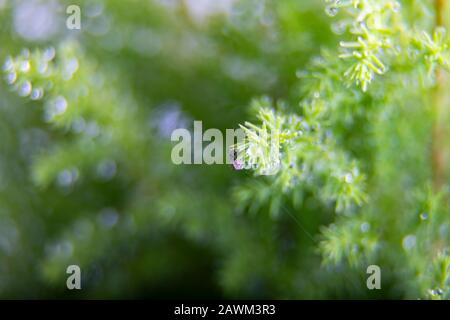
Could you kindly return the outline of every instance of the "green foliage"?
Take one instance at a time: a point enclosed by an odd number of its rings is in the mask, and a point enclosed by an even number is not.
[[[12,1],[0,8],[0,59],[4,62],[0,98],[0,297],[145,297],[318,298],[410,298],[449,299],[450,291],[449,257],[450,227],[447,184],[438,191],[433,187],[432,150],[436,104],[448,106],[447,85],[435,75],[450,68],[450,41],[444,27],[435,28],[432,1],[356,0],[239,0],[229,13],[196,18],[186,1],[114,1],[78,1],[84,12],[82,31],[64,30],[44,40],[27,40],[13,27],[19,5]],[[193,120],[202,120],[206,127],[243,128],[248,138],[234,147],[241,160],[255,167],[254,172],[234,170],[229,166],[174,166],[170,161],[170,131]],[[69,293],[65,287],[67,265],[78,264],[83,271],[83,291]],[[378,293],[366,289],[366,268],[375,263],[382,269],[382,291]],[[450,147],[446,136],[442,149]],[[440,97],[437,84],[445,88]],[[249,104],[247,121],[243,110]]]
[[[341,264],[347,261],[350,267],[356,269],[376,263],[382,266],[403,264],[415,271],[411,276],[421,288],[418,297],[428,296],[421,274],[434,274],[427,284],[429,288],[437,285],[430,297],[442,297],[448,288],[448,268],[443,261],[441,250],[448,250],[449,236],[444,216],[448,206],[443,200],[426,209],[419,220],[416,212],[421,209],[410,198],[413,190],[431,182],[431,177],[426,175],[418,179],[411,178],[423,167],[401,167],[409,161],[424,162],[425,167],[431,167],[430,159],[420,159],[430,140],[423,138],[431,133],[418,128],[427,128],[426,119],[433,119],[433,114],[424,105],[434,102],[414,102],[415,91],[429,97],[433,96],[436,68],[448,69],[450,61],[448,39],[444,27],[435,28],[432,38],[427,31],[420,32],[408,22],[408,7],[402,7],[398,1],[330,1],[326,10],[329,15],[343,17],[340,26],[344,37],[351,36],[356,40],[340,42],[340,53],[328,51],[311,63],[311,70],[301,74],[303,91],[301,107],[275,111],[278,119],[296,119],[286,123],[282,130],[298,133],[285,142],[286,146],[282,151],[281,170],[271,181],[271,194],[286,193],[290,190],[313,191],[315,198],[336,202],[336,213],[345,213],[328,227],[323,228],[319,249],[326,264]],[[244,188],[238,191],[238,198],[245,203],[261,201],[261,191],[252,186],[253,198]],[[354,82],[361,88],[362,93],[341,84]],[[362,132],[349,143],[345,138]],[[434,194],[429,191],[427,201],[433,201]],[[360,131],[359,125],[369,127],[368,131]],[[375,75],[383,75],[383,80],[376,81]],[[397,184],[391,179],[405,179]],[[263,129],[267,124],[261,120]]]
[[[251,157],[255,153],[252,149],[259,145],[263,150],[262,154],[277,158],[279,157],[278,152],[281,148],[281,164],[275,163],[266,157],[255,157],[256,160],[263,159],[256,163],[261,166],[257,169],[257,174],[264,174],[261,170],[267,169],[268,163],[281,168],[281,173],[277,175],[273,183],[279,190],[274,194],[289,192],[295,190],[300,186],[308,186],[315,193],[326,202],[331,201],[336,202],[336,211],[348,210],[353,204],[360,205],[365,201],[366,197],[362,190],[364,179],[355,163],[348,160],[347,156],[337,148],[332,135],[321,126],[326,113],[325,102],[315,99],[302,108],[302,116],[297,115],[287,116],[275,116],[275,111],[267,108],[268,100],[260,103],[259,119],[262,123],[262,129],[248,123],[246,124],[252,129],[247,129],[249,139],[237,148],[241,152],[245,151],[250,163],[257,162]],[[258,134],[253,131],[266,131],[269,127],[271,132],[278,132],[271,137],[279,144],[274,146],[257,138],[261,136],[270,136],[270,134]],[[263,108],[262,104],[267,104]]]

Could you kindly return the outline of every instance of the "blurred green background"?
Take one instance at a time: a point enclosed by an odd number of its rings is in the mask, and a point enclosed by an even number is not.
[[[382,292],[368,292],[365,269],[349,274],[347,267],[323,267],[317,249],[319,227],[333,221],[333,209],[316,201],[312,195],[305,194],[301,212],[295,210],[286,202],[281,215],[273,216],[269,205],[250,210],[243,209],[232,194],[235,187],[247,183],[258,185],[259,181],[246,171],[236,171],[230,166],[174,166],[170,158],[172,129],[191,126],[193,120],[202,120],[204,128],[234,128],[252,117],[248,108],[253,98],[265,95],[297,106],[301,93],[297,70],[301,69],[324,48],[336,46],[339,29],[326,15],[323,2],[315,0],[146,0],[74,1],[0,0],[0,61],[7,63],[9,56],[21,56],[22,79],[6,74],[0,85],[0,298],[338,298],[401,297],[401,291],[391,289],[389,275],[384,279]],[[66,287],[66,267],[72,264],[80,265],[82,272],[82,290],[69,291]],[[66,25],[66,7],[72,3],[81,7],[81,30],[67,30]],[[35,90],[37,83],[43,91],[33,91],[26,85],[28,77]],[[8,83],[21,83],[15,90]],[[19,96],[31,95],[31,100]]]

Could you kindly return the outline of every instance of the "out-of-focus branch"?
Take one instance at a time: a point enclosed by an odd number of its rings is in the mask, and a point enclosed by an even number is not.
[[[434,90],[433,97],[434,116],[432,150],[432,160],[433,182],[435,190],[440,190],[446,181],[446,172],[447,174],[445,151],[445,137],[446,139],[445,127],[446,111],[444,107],[445,89],[444,85],[445,81],[443,72],[439,67],[436,72],[436,86]],[[436,27],[444,26],[444,16],[446,0],[435,0],[436,22]]]

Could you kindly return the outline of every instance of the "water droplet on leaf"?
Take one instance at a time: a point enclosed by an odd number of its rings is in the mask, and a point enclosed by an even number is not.
[[[365,222],[361,224],[360,228],[363,233],[365,233],[369,231],[370,229],[370,224],[367,222]]]
[[[344,179],[346,183],[352,183],[354,181],[353,176],[351,173],[349,173],[345,175]]]
[[[416,245],[416,236],[412,235],[407,235],[407,236],[403,238],[402,245],[405,250],[409,250],[413,249]]]
[[[48,61],[52,60],[55,56],[55,52],[56,53],[54,48],[52,47],[50,47],[46,49],[45,50],[43,54],[43,58],[47,61]]]
[[[102,179],[106,181],[111,179],[115,176],[117,168],[115,161],[108,159],[103,161],[98,165],[97,170],[97,175]]]
[[[9,73],[8,73],[6,77],[6,81],[11,85],[12,84],[16,81],[17,77],[17,75],[14,71]]]
[[[337,15],[339,10],[338,9],[336,6],[332,5],[326,8],[326,12],[329,16],[333,17]]]
[[[347,28],[346,24],[342,22],[339,22],[332,24],[331,28],[334,33],[338,35],[340,35],[344,34]]]
[[[31,93],[30,98],[33,100],[38,100],[42,98],[43,94],[43,90],[40,88],[35,88],[37,89],[33,89]]]
[[[24,72],[25,73],[29,71],[30,69],[30,62],[27,60],[20,62],[20,71]]]
[[[19,94],[22,96],[27,96],[31,93],[32,87],[31,83],[27,80],[22,85]]]
[[[420,215],[420,219],[423,220],[427,220],[428,218],[428,214],[427,213],[423,213]]]

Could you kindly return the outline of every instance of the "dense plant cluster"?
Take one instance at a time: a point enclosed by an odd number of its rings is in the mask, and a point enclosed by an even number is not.
[[[445,71],[450,69],[450,41],[444,25],[436,23],[439,10],[431,0],[328,0],[324,2],[299,0],[236,0],[228,14],[193,15],[187,1],[78,1],[84,11],[82,32],[64,31],[45,39],[28,39],[12,28],[21,6],[10,0],[0,10],[3,71],[4,80],[0,86],[0,128],[3,141],[0,147],[0,295],[11,297],[42,297],[66,294],[85,297],[198,296],[301,298],[372,297],[450,299],[450,209],[447,171],[436,168],[436,152],[450,151],[450,141],[441,125],[446,115],[442,108],[450,106]],[[234,148],[254,167],[256,175],[224,166],[174,166],[170,161],[170,131],[196,118],[213,128],[243,127],[248,138]],[[85,276],[81,293],[65,292],[66,265],[79,264]],[[382,291],[369,291],[366,286],[366,267],[375,264],[382,269]],[[46,4],[49,12],[62,15],[60,7]],[[243,108],[251,101],[247,115]],[[436,183],[437,173],[444,183]]]
[[[319,247],[325,262],[337,264],[346,261],[352,266],[361,268],[372,263],[383,264],[392,263],[400,274],[406,270],[398,265],[401,255],[406,266],[412,267],[413,283],[421,288],[421,295],[436,298],[449,298],[449,287],[448,222],[447,187],[431,191],[426,187],[433,184],[431,175],[416,176],[418,171],[431,166],[429,159],[423,157],[427,150],[427,138],[432,132],[420,131],[427,119],[434,118],[429,106],[436,101],[425,99],[431,97],[437,85],[436,70],[440,68],[449,70],[450,56],[450,39],[441,25],[432,30],[420,30],[420,21],[408,21],[408,7],[404,7],[397,1],[330,1],[326,9],[329,15],[340,17],[339,26],[343,39],[354,39],[340,41],[340,53],[327,52],[313,61],[311,70],[301,74],[304,88],[300,108],[293,108],[289,111],[279,110],[273,118],[261,117],[262,127],[275,126],[275,119],[291,119],[283,122],[285,131],[295,133],[281,144],[283,159],[281,172],[267,183],[272,187],[271,196],[291,192],[313,192],[316,198],[336,204],[337,221],[324,229]],[[261,190],[253,189],[238,190],[238,199],[249,204],[257,201]],[[346,138],[356,132],[360,134],[349,143]],[[394,207],[384,205],[389,200],[397,203]],[[418,163],[408,169],[407,162]],[[361,132],[360,125],[369,128]],[[345,113],[350,104],[353,108]],[[424,136],[415,139],[419,133]],[[416,1],[410,5],[420,5]]]

